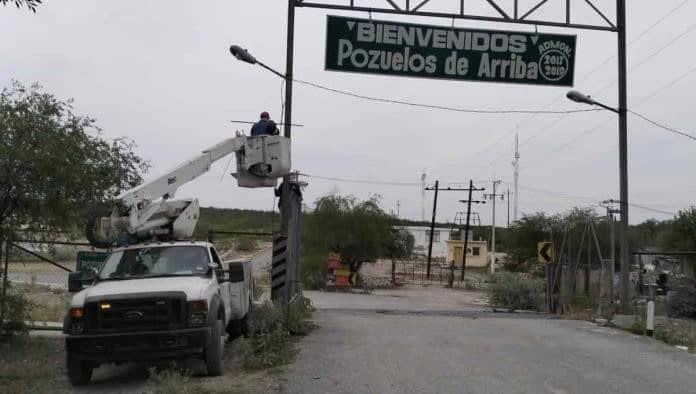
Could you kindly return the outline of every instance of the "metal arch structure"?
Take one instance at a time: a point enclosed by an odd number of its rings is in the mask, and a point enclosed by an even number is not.
[[[626,0],[603,0],[603,4],[616,2],[613,19],[608,16],[608,12],[597,6],[598,0],[529,0],[526,7],[520,4],[522,0],[512,0],[512,4],[502,4],[502,0],[477,0],[482,4],[488,4],[489,14],[478,14],[468,12],[465,7],[466,0],[453,1],[446,7],[443,0],[370,0],[370,5],[365,6],[369,0],[288,0],[288,18],[286,64],[285,128],[284,133],[285,137],[291,137],[295,12],[296,8],[308,8],[343,11],[412,16],[435,17],[457,20],[470,20],[488,22],[542,26],[611,32],[617,34],[618,80],[618,109],[620,209],[621,222],[619,229],[621,264],[621,301],[624,308],[628,307],[629,299],[629,257],[630,253],[628,239],[628,148],[627,73],[626,8]],[[583,3],[601,19],[602,23],[585,22],[574,19],[571,13],[571,4]],[[563,12],[551,19],[535,19],[541,9],[546,10],[550,4],[564,2]],[[285,232],[288,227],[286,215],[282,215],[281,226]]]
[[[319,8],[321,9],[404,15],[414,16],[437,17],[453,19],[464,19],[481,21],[558,27],[618,32],[618,17],[614,20],[608,17],[606,11],[602,11],[596,4],[597,0],[582,0],[593,12],[603,20],[603,24],[585,23],[578,21],[574,21],[571,12],[571,0],[559,0],[564,2],[564,12],[551,20],[533,19],[539,11],[549,7],[555,1],[545,0],[538,0],[530,7],[520,6],[520,0],[514,0],[512,4],[502,4],[502,0],[478,0],[483,4],[487,4],[490,12],[486,14],[473,13],[466,10],[465,0],[458,0],[456,7],[452,7],[452,1],[446,6],[442,0],[374,0],[370,1],[374,6],[359,5],[358,3],[365,4],[369,1],[351,0],[334,1],[328,0],[290,0],[294,7]]]

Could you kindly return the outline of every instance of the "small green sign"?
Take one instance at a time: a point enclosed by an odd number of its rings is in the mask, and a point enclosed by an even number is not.
[[[81,251],[77,252],[77,257],[76,272],[86,272],[89,268],[94,268],[99,271],[110,254],[107,252]]]
[[[576,48],[576,36],[554,34],[454,28],[332,16],[328,16],[325,66],[326,70],[417,77],[490,82],[566,86],[573,86]]]

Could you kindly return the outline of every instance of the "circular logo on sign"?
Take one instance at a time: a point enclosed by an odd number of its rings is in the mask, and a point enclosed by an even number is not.
[[[539,63],[540,74],[546,79],[550,81],[558,81],[562,79],[567,75],[569,68],[569,60],[566,54],[559,50],[555,49],[551,49],[542,53]]]

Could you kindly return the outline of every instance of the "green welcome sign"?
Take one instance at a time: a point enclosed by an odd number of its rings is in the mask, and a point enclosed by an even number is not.
[[[573,86],[576,48],[576,35],[567,35],[454,28],[332,16],[328,16],[325,66],[326,70],[402,76],[492,82],[563,86]]]
[[[90,269],[102,270],[101,269],[109,255],[109,252],[83,251],[79,251],[77,254],[77,258],[76,271],[86,273]]]

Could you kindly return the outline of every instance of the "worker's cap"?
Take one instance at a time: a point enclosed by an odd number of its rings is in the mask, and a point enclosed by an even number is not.
[[[261,113],[260,116],[261,119],[269,119],[270,117],[269,113],[265,111]]]

